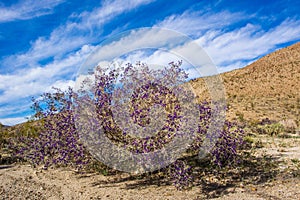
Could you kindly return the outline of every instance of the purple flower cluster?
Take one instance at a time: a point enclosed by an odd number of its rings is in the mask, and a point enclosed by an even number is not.
[[[233,164],[238,162],[238,154],[237,152],[239,148],[243,146],[244,142],[243,139],[244,133],[243,129],[240,128],[235,124],[226,120],[224,124],[223,128],[218,134],[218,138],[215,145],[210,152],[210,154],[212,157],[212,162],[219,166],[219,167],[223,166],[227,164]],[[199,121],[198,130],[195,136],[195,139],[191,149],[197,151],[202,145],[204,139],[207,134],[211,120],[212,114],[212,110],[208,102],[202,102],[199,106],[200,117]]]
[[[243,146],[244,142],[243,139],[244,131],[232,123],[227,121],[226,121],[224,125],[224,128],[220,135],[219,139],[216,144],[214,149],[213,149],[211,153],[213,157],[213,162],[220,167],[229,164],[234,164],[239,162],[238,155],[237,157],[238,153],[237,152],[239,148]]]
[[[98,118],[108,138],[117,145],[124,146],[129,150],[136,153],[145,153],[160,149],[166,144],[172,140],[178,127],[178,120],[180,120],[180,105],[174,94],[166,87],[163,85],[168,84],[183,83],[187,75],[179,68],[180,64],[170,63],[171,67],[168,69],[153,71],[149,69],[147,65],[138,63],[136,68],[131,64],[127,64],[126,68],[123,70],[123,74],[116,70],[111,71],[107,73],[100,68],[97,68],[96,83],[95,82],[96,88],[94,88],[95,94],[95,102]],[[129,107],[130,117],[132,121],[142,127],[144,127],[149,124],[151,120],[148,114],[150,111],[150,107],[156,104],[165,110],[166,116],[159,116],[166,119],[166,122],[158,132],[153,136],[142,138],[129,135],[126,130],[122,130],[116,123],[111,108],[111,104],[113,97],[112,92],[118,93],[115,84],[117,78],[119,78],[122,85],[132,91],[130,98]],[[158,80],[150,77],[146,82],[144,78],[152,74],[154,78],[158,73],[162,78]],[[141,83],[139,88],[131,88],[135,85],[131,85],[134,81]],[[116,102],[116,99],[122,101],[125,95],[119,95],[120,97],[114,99]],[[173,79],[169,77],[173,75]],[[130,120],[126,118],[125,120]]]
[[[176,160],[170,167],[169,165],[169,174],[172,181],[175,187],[179,190],[187,189],[188,188],[192,186],[193,177],[192,174],[192,170],[191,166],[188,166],[185,161],[180,160]]]
[[[79,168],[88,163],[89,157],[83,145],[79,141],[79,137],[74,124],[74,117],[71,109],[73,92],[70,88],[66,93],[59,90],[55,93],[52,94],[48,93],[44,94],[41,99],[34,101],[33,107],[36,112],[35,117],[42,121],[44,125],[43,131],[35,138],[28,138],[22,137],[15,146],[16,151],[16,155],[21,157],[30,162],[35,166],[38,165],[42,165],[46,168],[51,165],[56,165],[71,166],[75,168]]]

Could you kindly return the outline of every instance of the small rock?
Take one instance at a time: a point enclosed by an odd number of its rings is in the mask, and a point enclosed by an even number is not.
[[[236,188],[228,188],[227,191],[229,193],[234,193]]]

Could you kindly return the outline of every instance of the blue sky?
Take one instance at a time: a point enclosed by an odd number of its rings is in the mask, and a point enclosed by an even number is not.
[[[84,61],[97,47],[102,41],[121,32],[143,27],[158,27],[171,29],[187,35],[204,49],[216,65],[219,72],[223,72],[243,67],[263,56],[278,49],[300,41],[300,16],[299,12],[300,2],[295,0],[274,0],[270,1],[258,0],[247,0],[243,1],[223,0],[216,1],[204,0],[200,1],[158,0],[115,0],[101,1],[87,0],[83,1],[51,0],[38,1],[34,0],[6,0],[0,2],[0,123],[11,125],[25,121],[25,117],[31,114],[30,106],[32,96],[36,97],[44,92],[50,91],[53,86],[63,88],[74,85],[77,72]],[[153,54],[152,59],[160,59],[157,54]]]

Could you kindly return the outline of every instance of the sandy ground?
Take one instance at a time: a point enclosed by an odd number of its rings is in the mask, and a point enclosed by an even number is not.
[[[158,199],[202,199],[245,200],[259,200],[300,199],[300,176],[290,176],[290,168],[293,164],[292,160],[300,159],[299,139],[295,141],[280,139],[277,142],[272,139],[268,140],[263,139],[264,147],[260,149],[258,153],[266,153],[279,158],[284,161],[279,167],[281,171],[276,178],[260,184],[245,183],[226,188],[218,198],[210,198],[207,194],[204,194],[201,185],[193,187],[192,189],[184,191],[177,191],[175,187],[157,181],[153,183],[149,182],[145,183],[144,179],[131,179],[126,174],[106,176],[96,173],[89,173],[81,174],[66,168],[42,170],[26,165],[0,165],[0,199],[34,199],[38,200],[43,199],[110,199],[122,199],[126,200],[133,199],[149,199],[153,200]]]
[[[77,199],[147,199],[209,199],[205,195],[201,193],[201,188],[195,187],[187,191],[178,191],[172,186],[159,186],[155,185],[139,186],[139,181],[113,181],[111,177],[107,177],[102,175],[92,174],[77,174],[69,170],[59,169],[53,169],[45,171],[38,170],[26,165],[19,165],[7,168],[2,167],[0,171],[0,193],[1,199]],[[278,180],[271,183],[260,185],[247,185],[243,187],[232,188],[228,189],[228,194],[214,199],[220,199],[229,200],[233,199],[240,200],[257,200],[272,199],[276,200],[283,199],[300,199],[300,180],[295,178],[286,180]]]

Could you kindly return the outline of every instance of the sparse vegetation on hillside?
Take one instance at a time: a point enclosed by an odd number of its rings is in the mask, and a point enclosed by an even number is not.
[[[226,92],[227,101],[229,105],[229,109],[227,115],[229,119],[235,119],[239,118],[238,113],[243,113],[243,119],[248,121],[253,120],[261,120],[265,118],[269,118],[278,122],[282,120],[289,119],[299,122],[300,110],[300,94],[299,90],[300,80],[300,42],[289,47],[282,49],[270,54],[243,68],[221,74],[224,84]],[[205,88],[205,84],[204,79],[200,78],[190,82],[191,83],[200,99],[205,99],[209,98],[208,92]]]

